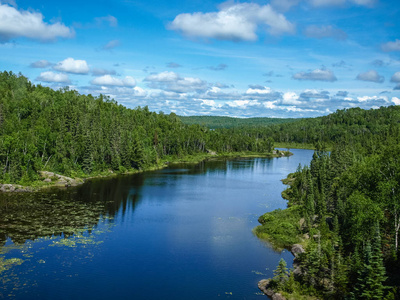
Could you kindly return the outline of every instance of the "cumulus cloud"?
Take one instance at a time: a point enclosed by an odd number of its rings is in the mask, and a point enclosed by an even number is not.
[[[369,70],[369,71],[362,73],[358,74],[356,78],[356,79],[364,81],[367,81],[379,83],[383,83],[384,81],[384,77],[378,74],[378,72],[374,70]]]
[[[125,78],[121,79],[122,78],[113,77],[109,75],[104,75],[96,78],[91,81],[91,84],[95,85],[104,86],[112,86],[129,87],[133,87],[137,84],[136,83],[135,79],[130,76],[126,76]]]
[[[397,39],[393,42],[391,41],[381,45],[381,49],[386,52],[399,51],[400,51],[400,40],[398,39]]]
[[[118,40],[112,40],[108,42],[108,43],[103,46],[102,47],[103,50],[110,50],[115,48],[119,46],[120,46],[120,41]]]
[[[320,39],[325,38],[332,38],[338,40],[343,40],[347,39],[347,35],[345,32],[330,25],[324,26],[319,27],[315,25],[309,25],[304,31],[304,33],[307,37]]]
[[[322,81],[333,82],[337,80],[336,76],[334,74],[331,70],[325,69],[316,69],[310,72],[300,72],[293,75],[293,79],[299,80],[303,80]]]
[[[59,73],[55,73],[51,71],[46,71],[48,72],[42,72],[36,79],[36,80],[44,82],[63,83],[71,83],[67,74]]]
[[[37,12],[24,11],[8,5],[0,3],[0,42],[6,42],[14,38],[23,37],[44,42],[54,41],[58,38],[72,38],[74,35],[74,31],[70,28],[59,22],[50,24],[43,21],[44,17],[41,13]]]
[[[391,101],[396,105],[400,105],[400,99],[397,97],[392,97]]]
[[[299,100],[299,96],[294,92],[286,92],[285,94],[284,92],[282,99],[281,104],[286,105],[298,105],[302,103]]]
[[[88,74],[89,70],[89,66],[85,60],[76,60],[72,58],[68,58],[64,60],[59,62],[52,68],[56,70],[69,73],[78,74]]]
[[[169,29],[178,31],[189,37],[212,38],[221,40],[240,41],[253,41],[257,40],[257,36],[256,32],[259,26],[266,26],[268,32],[272,35],[293,34],[295,30],[295,26],[286,19],[284,15],[276,12],[269,4],[261,6],[254,3],[240,3],[232,4],[232,2],[228,2],[221,6],[219,11],[207,13],[197,12],[192,14],[186,13],[178,15],[168,26]]]
[[[40,60],[35,62],[34,62],[30,64],[30,67],[33,68],[46,68],[52,65],[49,61],[45,60]]]
[[[156,89],[160,89],[169,92],[182,93],[186,93],[204,91],[207,89],[207,82],[202,80],[198,78],[188,77],[180,77],[177,73],[169,71],[165,71],[160,73],[148,75],[143,81],[149,82],[149,87]]]
[[[400,72],[396,72],[391,78],[391,82],[400,83]]]

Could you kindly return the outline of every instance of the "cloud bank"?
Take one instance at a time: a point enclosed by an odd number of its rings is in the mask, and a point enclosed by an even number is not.
[[[258,39],[257,30],[261,27],[266,27],[266,31],[272,35],[293,34],[295,31],[295,26],[286,19],[284,15],[277,12],[269,4],[265,5],[260,5],[253,3],[240,3],[234,4],[228,2],[223,4],[218,12],[214,12],[204,13],[200,12],[179,14],[169,25],[168,29],[179,31],[184,35],[190,37],[211,38],[220,40],[241,41],[254,41]]]
[[[41,13],[22,10],[18,10],[14,7],[0,3],[0,42],[6,42],[14,38],[23,37],[44,42],[48,42],[57,40],[57,38],[72,38],[75,34],[72,29],[59,22],[50,24],[43,21],[44,17]]]

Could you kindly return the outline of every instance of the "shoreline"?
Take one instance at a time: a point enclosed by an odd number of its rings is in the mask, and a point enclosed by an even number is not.
[[[100,178],[111,178],[120,175],[131,175],[151,171],[160,170],[167,167],[172,164],[189,163],[195,164],[212,159],[241,158],[271,158],[288,157],[294,154],[292,152],[279,150],[273,150],[273,153],[241,152],[219,153],[212,152],[191,156],[193,155],[188,155],[181,158],[172,158],[172,160],[165,159],[154,165],[142,169],[138,169],[121,172],[115,172],[111,170],[103,171],[96,175],[85,177],[69,177],[49,171],[38,171],[42,179],[33,182],[29,185],[24,185],[13,183],[0,183],[0,193],[31,192],[37,192],[51,188],[65,188],[79,186],[90,180]]]

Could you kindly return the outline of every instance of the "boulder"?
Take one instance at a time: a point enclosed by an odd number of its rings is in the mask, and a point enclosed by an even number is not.
[[[272,300],[286,300],[286,298],[279,293],[274,293],[276,294],[272,295]]]
[[[284,298],[280,293],[277,293],[269,287],[271,280],[272,279],[263,279],[258,282],[258,288],[266,295],[273,300],[286,300],[285,296]]]
[[[296,257],[300,254],[305,252],[304,247],[303,249],[302,245],[298,244],[294,244],[291,249],[291,253]]]

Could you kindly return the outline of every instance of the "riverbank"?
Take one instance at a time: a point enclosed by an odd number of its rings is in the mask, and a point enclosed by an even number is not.
[[[80,185],[89,180],[97,178],[106,178],[121,175],[126,175],[135,174],[143,172],[157,170],[165,168],[170,164],[189,163],[196,164],[206,160],[213,159],[236,158],[246,158],[265,157],[269,158],[286,157],[294,154],[288,151],[275,150],[271,153],[247,152],[234,152],[218,153],[211,151],[194,155],[187,155],[180,157],[173,156],[167,157],[150,166],[140,169],[124,169],[117,171],[105,170],[88,174],[82,172],[75,172],[68,176],[49,171],[38,171],[38,180],[24,184],[8,183],[0,183],[0,192],[8,193],[9,192],[33,192],[55,187],[62,188],[66,188]]]

